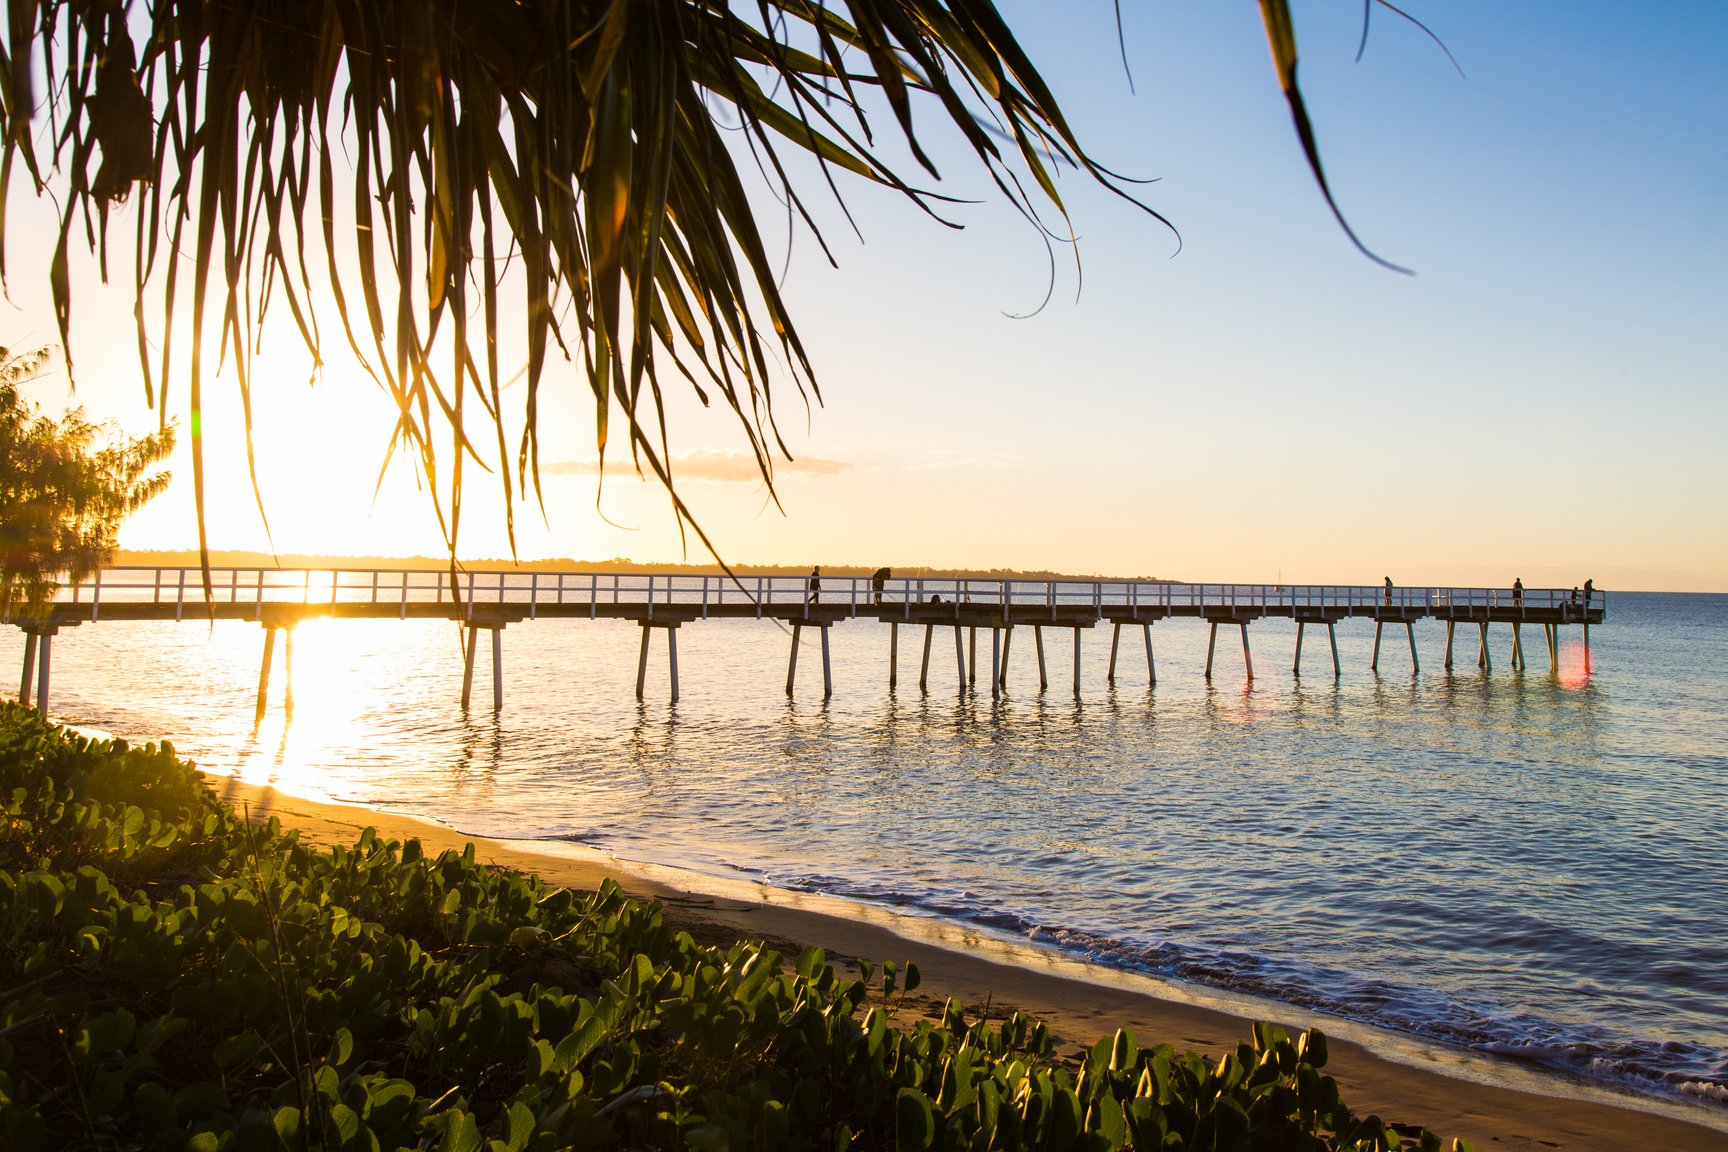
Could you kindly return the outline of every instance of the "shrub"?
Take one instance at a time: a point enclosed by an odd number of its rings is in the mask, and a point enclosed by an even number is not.
[[[472,848],[428,859],[416,841],[384,841],[369,829],[352,845],[318,853],[276,824],[249,825],[216,801],[170,747],[91,741],[50,727],[28,708],[0,704],[0,794],[7,804],[0,872],[0,1144],[21,1151],[74,1146],[191,1150],[435,1148],[451,1152],[520,1152],[568,1148],[815,1149],[1439,1149],[1439,1139],[1352,1115],[1325,1074],[1325,1038],[1262,1026],[1221,1061],[1138,1044],[1127,1031],[1097,1043],[1072,1072],[1057,1066],[1047,1029],[1022,1015],[988,1025],[949,1002],[940,1021],[895,1026],[897,997],[917,986],[916,968],[864,965],[862,979],[844,978],[814,949],[789,964],[760,944],[702,947],[610,882],[591,894],[548,888],[533,878],[476,864]]]

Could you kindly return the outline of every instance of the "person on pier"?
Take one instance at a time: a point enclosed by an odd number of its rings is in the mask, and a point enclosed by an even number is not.
[[[1514,607],[1521,607],[1523,602],[1523,586],[1521,577],[1515,579],[1512,589],[1512,603]]]
[[[819,566],[814,566],[807,580],[808,593],[807,604],[814,604],[819,602],[821,587],[821,575]]]
[[[1393,592],[1394,586],[1389,575],[1384,578],[1384,595],[1385,605],[1390,606],[1393,602]]]
[[[883,592],[887,581],[891,576],[891,569],[885,566],[876,570],[872,577],[872,584],[873,602],[878,605],[882,603]]]
[[[1583,586],[1583,605],[1586,610],[1590,609],[1594,588],[1593,579],[1586,579]]]

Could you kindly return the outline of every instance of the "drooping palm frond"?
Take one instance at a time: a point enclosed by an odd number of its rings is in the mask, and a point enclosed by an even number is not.
[[[412,452],[427,480],[454,556],[465,457],[502,462],[506,512],[538,478],[539,393],[556,349],[574,358],[593,399],[595,447],[603,462],[620,429],[635,467],[663,483],[683,523],[697,527],[675,484],[666,418],[668,372],[733,412],[769,490],[783,445],[775,424],[776,375],[803,396],[819,396],[813,368],[781,293],[741,167],[752,157],[782,202],[820,234],[806,200],[812,160],[831,189],[836,173],[894,189],[935,214],[941,204],[886,158],[892,145],[934,175],[915,117],[955,130],[1003,195],[1031,219],[1064,214],[1053,171],[1069,165],[1126,197],[1125,183],[1089,158],[1023,47],[989,0],[761,0],[741,13],[725,0],[154,0],[10,0],[6,58],[0,61],[0,212],[15,163],[42,189],[57,184],[63,215],[50,274],[63,342],[74,318],[68,263],[75,242],[100,251],[106,269],[111,204],[139,186],[133,242],[140,363],[165,406],[177,348],[187,345],[191,443],[201,549],[206,550],[202,408],[208,338],[233,363],[251,443],[251,347],[271,303],[279,297],[317,360],[327,351],[313,297],[328,293],[351,353],[392,397],[397,415],[389,446]],[[497,333],[505,286],[521,293],[526,388],[519,443],[508,444]],[[1273,22],[1282,0],[1264,0],[1276,56],[1293,84],[1294,44]],[[470,403],[488,413],[497,444],[485,454],[466,438]],[[190,323],[181,316],[180,254],[190,254]],[[894,133],[880,140],[870,113],[886,108]],[[45,111],[47,140],[32,133]]]

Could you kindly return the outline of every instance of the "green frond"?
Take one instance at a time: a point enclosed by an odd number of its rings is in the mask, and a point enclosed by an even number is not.
[[[392,398],[398,415],[388,440],[425,475],[454,555],[464,457],[485,463],[463,424],[470,385],[492,423],[509,505],[514,498],[505,458],[506,424],[520,419],[515,491],[538,490],[539,393],[563,354],[592,397],[594,442],[603,460],[618,427],[637,468],[665,483],[679,516],[689,518],[666,464],[673,454],[662,383],[676,378],[729,408],[772,488],[777,394],[820,398],[815,372],[784,298],[724,125],[739,125],[778,196],[815,228],[792,156],[814,159],[828,190],[840,196],[838,176],[891,188],[933,214],[942,199],[898,172],[869,122],[883,108],[924,175],[937,174],[914,117],[954,130],[1004,197],[1035,223],[1044,209],[1066,216],[1050,167],[1062,163],[1132,200],[1122,181],[1090,160],[1024,48],[989,0],[770,0],[739,7],[717,0],[253,0],[249,2],[13,0],[0,73],[0,204],[15,163],[61,200],[61,230],[49,272],[63,340],[74,322],[68,261],[76,241],[107,253],[109,206],[134,191],[138,346],[147,391],[156,379],[166,407],[175,341],[190,342],[191,449],[202,545],[207,345],[232,358],[249,413],[252,340],[278,291],[315,363],[328,359],[313,301],[327,292],[352,355]],[[520,415],[503,411],[496,343],[506,289],[519,292],[527,368]],[[1265,0],[1269,35],[1287,92],[1294,90],[1294,48],[1283,1]],[[180,251],[190,228],[191,318],[178,316]],[[31,77],[38,64],[56,79],[39,109]],[[455,341],[454,355],[432,362],[435,338]],[[31,114],[47,113],[48,136],[34,135]],[[987,121],[1015,146],[1004,155]],[[161,314],[163,331],[148,332],[145,316]]]

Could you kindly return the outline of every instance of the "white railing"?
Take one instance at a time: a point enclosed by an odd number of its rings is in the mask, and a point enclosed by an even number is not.
[[[526,606],[530,617],[547,605],[587,607],[593,616],[606,605],[641,607],[678,606],[681,610],[752,607],[757,615],[809,602],[812,593],[807,576],[745,576],[574,572],[478,571],[458,572],[424,569],[305,569],[211,568],[210,595],[206,600],[203,573],[197,568],[115,567],[59,592],[58,602],[89,605],[98,620],[102,604],[173,604],[178,619],[211,603],[256,606],[279,604],[396,606],[405,617],[409,606],[460,602],[466,605],[504,604]],[[1564,589],[1454,588],[1383,586],[1230,584],[1115,581],[1047,581],[968,578],[889,578],[877,590],[871,577],[824,576],[815,603],[854,615],[884,607],[940,604],[974,607],[1085,609],[1095,612],[1121,608],[1191,612],[1209,608],[1265,611],[1306,609],[1359,611],[1384,606],[1427,613],[1435,610],[1584,607],[1583,593]],[[1607,607],[1605,594],[1592,590],[1589,607]]]

